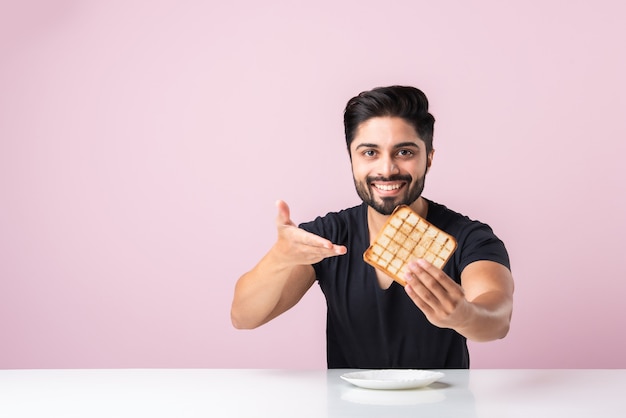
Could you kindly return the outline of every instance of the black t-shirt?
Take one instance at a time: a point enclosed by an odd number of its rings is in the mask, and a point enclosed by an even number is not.
[[[355,207],[331,213],[299,226],[303,229],[324,237],[336,244],[347,246],[348,251],[345,255],[327,258],[313,265],[319,285],[327,301],[327,364],[329,368],[413,368],[424,369],[447,368],[469,368],[469,355],[465,338],[454,330],[438,328],[430,323],[405,292],[402,286],[394,281],[388,289],[380,289],[374,268],[363,261],[363,253],[369,245],[369,236],[367,220],[367,204],[362,204]],[[453,256],[444,267],[444,271],[459,284],[462,270],[470,263],[480,260],[491,260],[510,267],[508,255],[503,242],[496,237],[489,226],[452,211],[440,204],[428,200],[427,220],[456,238],[458,246]]]

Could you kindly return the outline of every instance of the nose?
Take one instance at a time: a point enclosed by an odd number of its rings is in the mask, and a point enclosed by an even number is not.
[[[389,177],[392,175],[399,173],[399,168],[395,160],[390,156],[386,156],[380,159],[379,172],[379,176]]]

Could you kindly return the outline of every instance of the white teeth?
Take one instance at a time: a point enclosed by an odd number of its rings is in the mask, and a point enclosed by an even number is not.
[[[400,188],[400,184],[390,185],[385,185],[375,184],[375,187],[380,190],[387,191],[395,190]]]

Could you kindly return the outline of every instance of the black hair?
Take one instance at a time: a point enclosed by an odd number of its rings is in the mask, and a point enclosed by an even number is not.
[[[381,87],[362,92],[357,96],[349,100],[344,111],[344,123],[346,142],[349,151],[352,142],[360,125],[367,120],[374,117],[399,117],[403,119],[413,127],[420,138],[425,142],[427,153],[431,153],[435,118],[428,112],[429,104],[426,95],[420,90],[414,87],[397,86]]]

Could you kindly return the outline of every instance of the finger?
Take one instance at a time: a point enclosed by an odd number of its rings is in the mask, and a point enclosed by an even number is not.
[[[286,202],[280,200],[276,201],[276,206],[278,210],[278,214],[277,217],[276,222],[278,226],[287,225],[295,225],[290,218],[290,211],[289,207]]]
[[[435,291],[439,289],[444,290],[436,277],[438,270],[429,269],[428,266],[435,267],[423,259],[419,259],[409,262],[406,280],[411,283],[417,286],[421,286],[431,291]]]
[[[435,270],[425,268],[426,266],[415,261],[409,263],[409,269],[405,278],[408,286],[411,291],[409,295],[413,294],[419,297],[421,301],[428,304],[431,308],[437,308],[447,301],[449,294],[438,278],[437,273],[441,274],[440,270],[432,266]]]
[[[297,242],[307,246],[316,251],[319,257],[324,258],[337,255],[342,255],[347,253],[347,247],[340,245],[336,245],[327,239],[299,228],[290,218],[290,209],[286,202],[279,200],[275,202],[278,210],[276,222],[279,229],[279,235],[282,235],[293,242]]]
[[[299,233],[299,241],[303,244],[312,247],[325,250],[324,252],[327,256],[345,254],[347,251],[346,247],[341,245],[336,245],[327,239],[302,229],[298,229]]]
[[[413,278],[407,280],[407,284],[409,296],[414,294],[434,309],[448,314],[454,311],[459,302],[464,298],[464,293],[461,287],[438,268],[424,260],[418,260],[410,264],[409,269],[413,273]]]
[[[458,284],[448,277],[441,269],[424,259],[418,259],[410,263],[409,267],[410,271],[419,272],[418,276],[423,279],[426,285],[433,290],[439,288],[446,292],[451,292],[458,288]],[[439,286],[434,286],[436,282]]]
[[[419,307],[423,310],[427,307],[434,308],[438,307],[440,304],[440,300],[439,300],[443,290],[440,286],[436,285],[436,287],[439,287],[439,291],[432,288],[432,282],[428,285],[428,279],[422,270],[422,273],[408,272],[405,278],[406,284],[405,289],[409,295]]]

